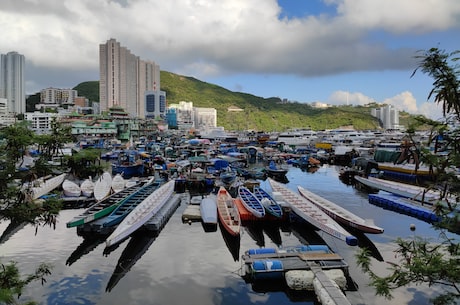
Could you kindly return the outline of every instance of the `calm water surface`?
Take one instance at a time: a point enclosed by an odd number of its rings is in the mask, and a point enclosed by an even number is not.
[[[85,209],[62,210],[57,228],[41,227],[35,236],[35,227],[27,226],[21,229],[0,246],[0,256],[3,263],[14,259],[23,273],[31,272],[41,262],[51,263],[54,267],[45,284],[35,283],[29,286],[21,300],[31,298],[43,304],[229,304],[289,304],[293,303],[316,304],[313,296],[282,290],[278,287],[253,286],[240,278],[241,256],[245,250],[262,246],[269,247],[297,245],[306,241],[312,242],[313,238],[321,238],[335,251],[342,255],[350,266],[350,275],[357,285],[359,290],[346,293],[352,304],[428,304],[429,296],[435,293],[432,288],[417,286],[397,290],[391,301],[376,297],[373,289],[367,286],[368,278],[356,267],[354,255],[357,249],[324,234],[311,235],[305,227],[261,228],[244,227],[239,242],[234,240],[226,243],[225,236],[219,229],[215,232],[205,232],[200,223],[184,224],[181,217],[186,206],[185,199],[157,237],[137,236],[126,240],[110,253],[104,253],[105,245],[103,240],[85,240],[76,234],[76,228],[67,229],[65,223]],[[362,243],[373,249],[374,257],[395,261],[394,244],[396,237],[411,238],[414,234],[409,229],[410,224],[416,224],[416,234],[436,241],[439,233],[431,229],[431,225],[411,217],[383,209],[368,203],[366,194],[342,183],[338,178],[338,166],[324,166],[314,173],[304,172],[297,168],[292,168],[287,175],[289,180],[288,187],[294,189],[300,185],[344,207],[363,218],[371,218],[379,226],[385,228],[385,233],[378,235],[371,234],[360,237]],[[383,275],[388,265],[373,258],[373,268]],[[268,181],[262,181],[260,185],[270,191]],[[0,231],[4,230],[9,223],[0,223]]]

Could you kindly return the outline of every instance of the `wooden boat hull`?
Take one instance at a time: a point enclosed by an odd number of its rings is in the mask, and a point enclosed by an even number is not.
[[[104,217],[110,214],[118,205],[118,204],[128,196],[134,193],[142,187],[141,183],[126,189],[121,192],[111,195],[96,203],[83,212],[83,213],[66,223],[67,228],[79,226],[86,224]]]
[[[311,192],[300,186],[298,186],[298,190],[301,195],[312,203],[314,204],[339,223],[345,225],[350,228],[356,229],[365,233],[380,234],[384,232],[384,229],[374,225],[356,215],[336,204]]]
[[[155,182],[151,182],[142,187],[141,189],[125,198],[111,213],[103,220],[102,227],[112,227],[117,225],[121,223],[124,219],[127,216],[147,197],[159,187],[159,183]]]
[[[299,194],[285,187],[284,185],[269,178],[269,182],[273,190],[280,193],[285,201],[289,204],[292,210],[299,216],[314,226],[326,233],[334,237],[344,241],[351,246],[356,246],[358,243],[356,237],[351,234],[347,231],[328,215],[320,209]]]
[[[217,205],[218,217],[220,222],[227,232],[231,235],[236,236],[240,235],[240,231],[241,223],[240,216],[238,210],[235,205],[231,196],[228,192],[224,187],[220,187],[220,188],[217,194]]]
[[[263,218],[265,215],[265,209],[257,197],[246,187],[241,185],[238,189],[238,195],[245,208],[249,211],[255,216],[259,218]]]
[[[259,200],[263,206],[265,208],[266,212],[275,217],[280,218],[283,216],[283,211],[281,206],[263,189],[259,187],[255,187],[253,193]]]
[[[117,227],[113,233],[107,238],[106,243],[107,247],[113,246],[126,238],[138,229],[159,211],[171,197],[174,191],[174,180],[170,180],[154,191],[147,197],[129,213]]]

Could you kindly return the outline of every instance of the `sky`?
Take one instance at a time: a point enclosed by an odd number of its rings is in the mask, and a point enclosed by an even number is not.
[[[16,51],[26,57],[26,94],[33,94],[45,88],[72,88],[84,81],[99,80],[99,45],[113,38],[143,60],[154,61],[162,70],[194,77],[203,81],[221,86],[232,91],[248,93],[265,98],[278,97],[302,103],[320,102],[335,105],[362,105],[372,102],[391,104],[412,114],[422,114],[435,120],[442,117],[441,106],[427,99],[434,80],[419,71],[411,77],[418,64],[416,53],[436,47],[449,53],[460,49],[460,1],[455,0],[160,0],[0,0],[0,54]]]

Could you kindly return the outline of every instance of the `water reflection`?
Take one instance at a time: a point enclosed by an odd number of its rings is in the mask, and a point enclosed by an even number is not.
[[[370,253],[370,255],[380,262],[383,262],[384,260],[382,255],[376,246],[363,232],[359,231],[351,231],[353,234],[358,240],[358,247],[362,248],[366,248]]]
[[[239,258],[241,235],[234,236],[228,233],[221,223],[219,221],[219,228],[225,243],[233,258],[235,262],[240,260],[239,259]]]
[[[9,239],[16,233],[27,225],[27,222],[23,222],[11,221],[10,223],[5,229],[0,237],[0,244],[4,243]]]
[[[282,244],[282,240],[280,232],[280,225],[277,223],[266,222],[268,223],[264,223],[262,227],[263,231],[270,239],[276,246],[280,247]]]
[[[245,230],[251,238],[255,241],[257,246],[261,247],[265,247],[265,242],[264,235],[262,229],[262,225],[258,223],[254,222],[247,222],[245,223],[244,224],[244,228]]]
[[[66,261],[66,265],[70,266],[78,260],[83,256],[89,253],[94,250],[97,246],[105,241],[105,237],[101,236],[89,236],[84,238],[80,245],[78,245],[76,249],[70,254]]]
[[[108,282],[106,287],[106,291],[109,292],[115,287],[120,280],[122,278],[127,274],[136,263],[146,252],[154,241],[158,235],[147,235],[142,233],[132,235],[130,239],[122,253],[120,257],[113,273]]]

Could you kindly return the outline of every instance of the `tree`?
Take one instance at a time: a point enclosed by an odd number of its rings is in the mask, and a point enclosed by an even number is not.
[[[356,254],[357,261],[362,270],[370,276],[371,284],[376,290],[376,294],[383,296],[388,299],[392,298],[392,290],[406,285],[423,283],[444,289],[439,295],[430,300],[434,305],[457,304],[460,300],[460,265],[458,259],[460,255],[460,248],[458,241],[447,238],[445,229],[456,230],[459,222],[458,212],[453,221],[447,215],[455,210],[459,201],[460,181],[455,172],[460,166],[459,129],[449,127],[453,116],[458,122],[460,118],[460,84],[458,67],[452,64],[458,59],[454,57],[459,51],[448,54],[435,47],[416,56],[421,61],[412,76],[419,70],[429,75],[434,79],[433,88],[428,95],[428,99],[434,97],[435,103],[442,103],[445,122],[434,121],[419,117],[415,122],[431,126],[431,136],[427,146],[435,146],[435,153],[442,149],[445,153],[442,157],[432,153],[428,148],[420,148],[421,160],[436,169],[436,179],[430,187],[442,190],[442,194],[452,193],[457,199],[453,202],[449,202],[447,207],[438,203],[435,207],[437,214],[442,217],[442,222],[432,227],[440,232],[443,242],[434,244],[420,237],[407,240],[399,238],[395,241],[397,245],[396,255],[399,259],[399,263],[390,263],[389,276],[379,276],[371,270],[370,252],[364,248]],[[409,137],[413,131],[414,126],[408,130]]]
[[[62,128],[57,123],[53,124],[53,133],[51,137],[37,136],[30,130],[25,122],[20,122],[4,128],[0,132],[4,141],[0,148],[0,221],[9,220],[11,224],[29,223],[35,225],[36,230],[43,225],[49,225],[55,227],[57,217],[62,207],[62,201],[52,197],[43,201],[37,202],[27,197],[23,189],[24,182],[32,181],[45,172],[39,168],[42,161],[55,154],[70,137],[70,129]],[[37,280],[45,281],[45,276],[50,274],[51,266],[43,263],[36,269],[35,273],[22,277],[14,261],[7,264],[0,263],[0,304],[18,304],[15,298],[20,296],[24,287],[31,282]],[[38,141],[42,147],[44,152],[34,164],[30,164],[25,170],[17,170],[18,164],[23,164],[23,161],[28,154],[31,146],[36,144]],[[21,183],[17,183],[17,178],[21,178]],[[26,303],[33,304],[33,302]]]

